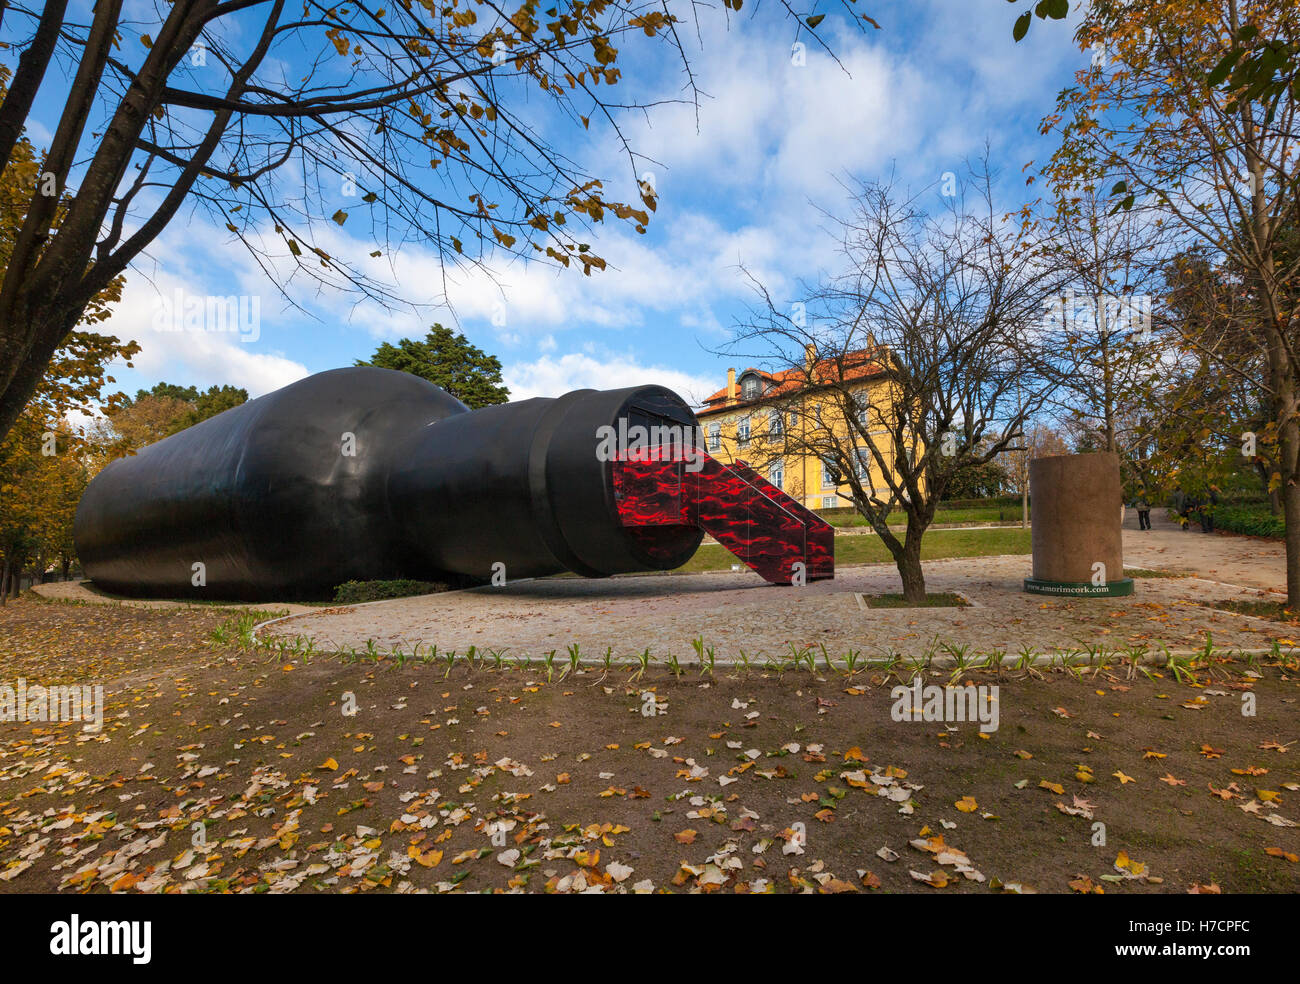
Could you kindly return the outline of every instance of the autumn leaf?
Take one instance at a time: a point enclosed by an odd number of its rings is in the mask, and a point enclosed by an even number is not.
[[[1124,850],[1120,850],[1114,865],[1116,870],[1127,872],[1134,876],[1140,876],[1145,874],[1146,868],[1145,864],[1136,861],[1130,858]]]
[[[947,873],[944,870],[940,869],[928,874],[924,874],[913,870],[909,871],[912,878],[936,888],[942,888],[952,883]]]

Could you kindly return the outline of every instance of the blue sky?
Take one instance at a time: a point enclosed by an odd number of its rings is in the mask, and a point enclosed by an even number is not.
[[[1054,142],[1037,134],[1038,122],[1087,58],[1073,47],[1066,25],[1036,21],[1028,39],[1017,46],[1009,37],[1016,9],[1002,0],[859,0],[883,29],[858,32],[840,8],[828,8],[818,33],[830,43],[841,64],[809,43],[804,65],[791,64],[797,27],[768,2],[727,20],[721,8],[701,13],[702,47],[690,29],[682,33],[704,98],[697,131],[694,108],[670,105],[626,122],[625,133],[648,163],[661,203],[645,236],[611,224],[594,233],[593,245],[611,267],[588,278],[574,271],[489,256],[491,274],[451,275],[449,298],[441,298],[439,258],[417,243],[372,266],[414,310],[385,310],[357,298],[294,283],[290,306],[228,232],[199,213],[184,212],[128,274],[127,291],[107,329],[143,345],[134,368],[117,371],[118,386],[130,392],[161,380],[188,385],[236,384],[257,396],[306,375],[365,359],[381,341],[422,334],[435,319],[459,328],[472,342],[501,358],[513,397],[554,396],[574,388],[661,383],[696,401],[722,385],[730,360],[715,353],[752,298],[741,264],[761,279],[778,300],[797,301],[800,282],[835,269],[834,241],[819,209],[844,212],[844,180],[894,177],[915,191],[931,186],[989,147],[1008,211],[1028,195],[1021,168],[1049,156]],[[255,294],[261,298],[261,326],[255,341],[229,334],[155,331],[152,323],[159,299],[179,289],[197,295]],[[634,176],[610,133],[593,124],[591,132],[556,131],[553,136],[592,172],[609,177],[612,196],[634,201]],[[628,53],[622,97],[671,97],[680,94],[680,67],[649,48]],[[43,149],[57,121],[59,94],[47,83],[28,134]],[[374,245],[350,225],[330,231],[329,252],[364,259]],[[153,5],[130,5],[143,33]]]

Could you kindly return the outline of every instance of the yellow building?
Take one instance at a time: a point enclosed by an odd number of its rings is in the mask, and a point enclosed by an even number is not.
[[[834,360],[809,360],[803,367],[772,373],[757,368],[727,369],[727,386],[705,399],[703,409],[697,411],[709,455],[726,464],[743,459],[775,485],[811,509],[852,507],[850,484],[817,452],[833,444],[842,448],[845,458],[857,456],[859,480],[888,500],[889,486],[873,456],[859,437],[851,437],[847,413],[854,412],[888,462],[894,460],[890,434],[893,412],[884,370],[889,356],[887,348],[849,352]],[[852,400],[850,412],[845,409],[845,398]],[[914,456],[920,449],[908,449]]]

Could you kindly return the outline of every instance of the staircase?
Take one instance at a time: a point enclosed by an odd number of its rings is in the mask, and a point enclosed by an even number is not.
[[[694,462],[655,447],[632,451],[614,462],[614,493],[622,523],[625,527],[690,526],[702,529],[771,584],[792,584],[796,574],[795,563],[802,563],[805,581],[834,577],[834,528],[759,475],[743,460],[727,466],[698,450]]]

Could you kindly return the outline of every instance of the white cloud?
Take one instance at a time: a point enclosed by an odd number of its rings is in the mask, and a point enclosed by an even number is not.
[[[115,308],[112,319],[106,323],[106,330],[123,339],[136,340],[142,349],[133,359],[136,371],[150,380],[164,380],[181,385],[215,385],[228,384],[245,388],[255,398],[310,374],[304,365],[276,351],[266,351],[265,337],[241,341],[240,333],[231,331],[157,330],[154,320],[161,300],[170,300],[178,288],[187,296],[207,296],[204,286],[167,273],[150,281],[139,277],[128,277],[122,300]]]
[[[884,31],[857,34],[835,13],[821,27],[842,65],[809,42],[804,67],[789,63],[794,27],[786,18],[701,17],[704,47],[690,55],[702,91],[698,133],[694,107],[661,105],[648,118],[629,115],[625,131],[635,149],[659,162],[640,166],[653,172],[662,203],[646,237],[613,220],[582,236],[610,267],[590,277],[493,253],[484,268],[443,269],[441,258],[422,243],[407,242],[397,255],[374,258],[360,209],[345,228],[321,221],[314,244],[387,285],[404,304],[388,309],[336,287],[318,286],[284,258],[271,263],[271,273],[320,323],[321,345],[307,332],[265,330],[253,346],[227,334],[156,333],[150,328],[156,289],[133,269],[122,306],[108,326],[146,346],[136,363],[142,374],[184,383],[232,382],[258,394],[300,377],[335,355],[343,364],[368,353],[374,341],[419,336],[436,320],[458,328],[482,347],[502,346],[514,398],[657,381],[694,400],[721,385],[682,370],[705,362],[691,340],[692,335],[715,348],[752,294],[740,266],[769,288],[778,305],[796,299],[797,279],[838,267],[834,241],[815,206],[841,211],[847,193],[836,182],[843,177],[883,178],[896,167],[900,180],[918,189],[982,150],[986,138],[1016,170],[1033,151],[1033,123],[1050,105],[1072,56],[1067,25],[1036,21],[1030,40],[1018,46],[1010,41],[1011,21],[1003,0],[921,0],[901,7]],[[153,251],[167,274],[154,273],[157,288],[260,294],[264,323],[304,326],[310,318],[291,310],[273,317],[271,308],[282,303],[272,281],[218,225],[177,221]],[[555,139],[607,183],[610,197],[635,201],[634,178],[618,144],[593,130],[588,144],[567,130]],[[642,97],[680,98],[680,77],[649,41]],[[266,247],[279,254],[284,246],[267,236]],[[621,355],[604,359],[604,343]]]
[[[671,389],[693,406],[719,388],[717,381],[661,366],[643,365],[627,357],[598,358],[585,353],[569,353],[558,357],[546,355],[533,362],[511,364],[504,367],[503,376],[513,401],[537,397],[557,397],[572,390],[584,388],[613,389],[646,384],[658,384]]]

